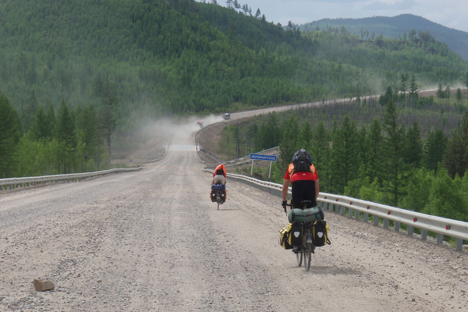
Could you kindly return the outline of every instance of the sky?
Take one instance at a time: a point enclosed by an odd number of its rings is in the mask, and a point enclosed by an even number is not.
[[[408,13],[422,17],[447,27],[468,32],[468,0],[237,0],[241,6],[245,4],[252,8],[252,12],[254,15],[258,8],[265,16],[267,21],[287,25],[289,21],[298,25],[315,21],[326,18],[360,18],[378,16],[386,16],[391,17]],[[226,0],[217,0],[218,4],[225,6]],[[206,2],[211,2],[211,0],[206,0]]]

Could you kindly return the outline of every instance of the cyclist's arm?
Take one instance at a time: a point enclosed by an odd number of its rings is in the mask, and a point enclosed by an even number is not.
[[[316,195],[315,198],[316,196],[316,201],[317,201],[319,193],[319,182],[318,178],[315,182],[315,191]]]
[[[288,189],[291,181],[287,179],[284,179],[282,191],[282,200],[285,201],[287,200]]]

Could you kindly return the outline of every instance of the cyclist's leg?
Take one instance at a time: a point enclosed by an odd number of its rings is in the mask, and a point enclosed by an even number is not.
[[[226,178],[222,175],[215,175],[214,179],[213,180],[214,184],[223,184],[223,186],[226,182]]]

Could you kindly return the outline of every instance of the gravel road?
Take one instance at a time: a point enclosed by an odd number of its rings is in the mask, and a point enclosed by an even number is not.
[[[80,182],[56,184],[22,190],[0,191],[0,311],[307,311],[468,311],[468,255],[451,249],[330,213],[325,215],[330,224],[332,245],[317,249],[310,272],[297,267],[293,252],[282,249],[278,243],[279,230],[287,223],[278,198],[238,182],[227,181],[227,201],[218,211],[209,198],[211,175],[202,171],[203,167],[188,140],[172,146],[165,158],[158,162],[146,165],[138,172],[116,174]],[[32,282],[36,277],[51,280],[56,286],[54,291],[35,292]]]

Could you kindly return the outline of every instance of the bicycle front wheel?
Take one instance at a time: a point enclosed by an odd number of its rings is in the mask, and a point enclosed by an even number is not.
[[[312,249],[312,245],[311,243],[307,243],[305,248],[303,249],[304,257],[304,267],[306,271],[309,271],[310,269],[311,259]]]

